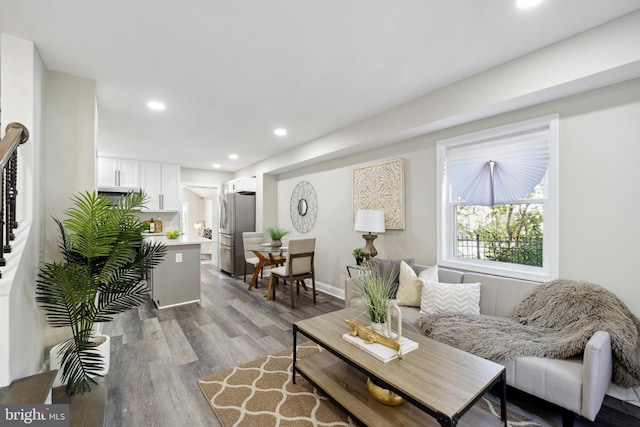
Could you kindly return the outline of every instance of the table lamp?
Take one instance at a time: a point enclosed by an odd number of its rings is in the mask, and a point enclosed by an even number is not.
[[[354,228],[355,231],[369,233],[362,236],[366,242],[365,246],[363,249],[363,255],[366,260],[377,255],[377,251],[372,243],[377,237],[377,235],[372,233],[385,233],[385,226],[384,211],[380,210],[359,209],[356,214],[356,218]]]

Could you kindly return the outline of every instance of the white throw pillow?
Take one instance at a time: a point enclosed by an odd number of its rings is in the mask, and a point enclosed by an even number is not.
[[[423,285],[427,280],[438,282],[438,271],[437,266],[428,267],[419,273],[418,277],[412,267],[403,261],[400,263],[399,285],[396,297],[398,305],[417,307],[419,307],[421,302],[421,296]]]
[[[451,313],[477,315],[480,314],[480,283],[465,283],[457,284],[439,283],[436,281],[427,281],[423,287],[421,296],[420,313],[425,314]]]

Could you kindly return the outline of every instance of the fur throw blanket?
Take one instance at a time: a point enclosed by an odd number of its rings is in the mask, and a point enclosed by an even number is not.
[[[581,355],[590,337],[598,330],[608,331],[611,336],[613,356],[613,369],[612,382],[624,388],[640,386],[640,322],[616,296],[602,287],[592,283],[563,280],[555,280],[536,287],[518,306],[512,318],[483,315],[475,316],[452,314],[440,314],[424,315],[416,321],[416,325],[429,337],[485,358],[496,361],[507,361],[523,356],[534,356],[550,358],[565,358]]]

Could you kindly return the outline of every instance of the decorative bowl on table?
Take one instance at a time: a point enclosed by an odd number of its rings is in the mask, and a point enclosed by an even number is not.
[[[165,237],[169,239],[175,239],[179,237],[180,235],[180,234],[179,230],[171,230],[173,231],[168,231],[165,233]]]

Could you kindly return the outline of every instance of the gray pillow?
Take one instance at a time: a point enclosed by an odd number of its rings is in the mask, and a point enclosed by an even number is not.
[[[415,258],[393,260],[387,259],[383,259],[372,257],[370,260],[372,267],[377,269],[382,272],[388,272],[392,275],[394,284],[399,284],[399,280],[400,266],[402,261],[406,262],[413,270],[415,263]]]

